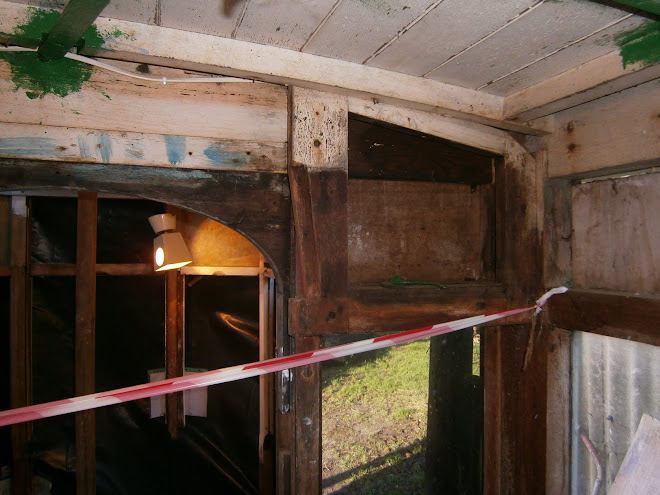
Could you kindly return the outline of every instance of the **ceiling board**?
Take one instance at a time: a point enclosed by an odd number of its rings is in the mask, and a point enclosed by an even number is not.
[[[504,25],[524,11],[538,2],[538,0],[510,0],[506,2],[485,2],[481,0],[444,0],[389,47],[369,62],[369,65],[400,72],[421,76]]]
[[[312,40],[304,48],[305,52],[332,58],[337,58],[357,63],[361,63],[374,54],[377,50],[418,17],[430,6],[434,4],[434,0],[411,0],[404,2],[398,2],[391,0],[343,0]]]
[[[547,55],[570,43],[590,34],[627,15],[627,13],[591,2],[546,2],[516,22],[512,23],[483,42],[443,65],[427,76],[433,79],[475,89]]]
[[[294,50],[300,50],[331,10],[335,4],[337,0],[309,0],[302,2],[298,0],[280,0],[276,1],[264,1],[251,3],[236,31],[236,39],[286,48]]]
[[[614,41],[614,37],[621,32],[633,29],[641,25],[645,20],[640,17],[631,16],[612,26],[602,31],[568,47],[560,49],[560,51],[508,76],[483,87],[482,90],[496,95],[507,96],[564,72],[568,69],[605,55],[618,49]]]
[[[175,0],[160,0],[160,10],[161,26],[230,38],[242,12],[243,2],[232,2],[232,8],[226,8],[227,3],[218,0],[212,1],[207,0],[194,2]]]

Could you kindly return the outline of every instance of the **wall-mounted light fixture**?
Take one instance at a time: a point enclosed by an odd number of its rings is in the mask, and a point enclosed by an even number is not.
[[[150,224],[157,236],[154,240],[154,251],[155,271],[161,271],[181,268],[186,265],[192,263],[192,256],[185,243],[181,234],[175,231],[176,223],[176,219],[174,215],[168,214],[158,214],[148,218]]]

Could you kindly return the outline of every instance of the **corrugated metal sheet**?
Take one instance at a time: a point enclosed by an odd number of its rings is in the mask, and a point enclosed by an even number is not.
[[[572,430],[571,493],[578,495],[592,492],[597,473],[596,464],[576,433],[579,427],[584,428],[597,449],[606,468],[602,494],[608,491],[624,458],[643,413],[660,419],[660,347],[576,331],[574,336],[572,354]]]

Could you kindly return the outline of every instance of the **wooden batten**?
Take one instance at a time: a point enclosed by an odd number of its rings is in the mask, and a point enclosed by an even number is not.
[[[97,202],[97,193],[81,192],[78,195],[76,265],[76,316],[75,339],[75,391],[78,396],[96,392],[95,373],[96,364],[95,357],[96,285]],[[75,421],[76,437],[76,484],[78,493],[96,494],[96,451],[95,410],[89,410],[76,413]]]
[[[9,343],[11,351],[10,370],[10,404],[13,409],[31,404],[32,398],[31,327],[31,288],[27,274],[29,265],[28,246],[30,246],[29,235],[29,220],[28,207],[24,196],[11,197],[11,208],[10,231],[11,236],[10,251],[10,303],[11,307]],[[22,423],[11,427],[12,459],[12,492],[29,495],[33,494],[32,471],[32,461],[28,449],[32,431],[32,423]]]

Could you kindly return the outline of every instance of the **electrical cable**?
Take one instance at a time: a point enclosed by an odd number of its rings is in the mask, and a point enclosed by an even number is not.
[[[161,83],[165,85],[169,83],[213,83],[236,82],[244,82],[255,83],[256,81],[245,79],[222,76],[200,77],[174,78],[147,76],[133,73],[125,70],[89,57],[79,55],[71,52],[67,52],[64,57],[94,66],[126,76],[142,80]],[[36,52],[38,49],[13,46],[0,46],[0,51],[9,52]]]

